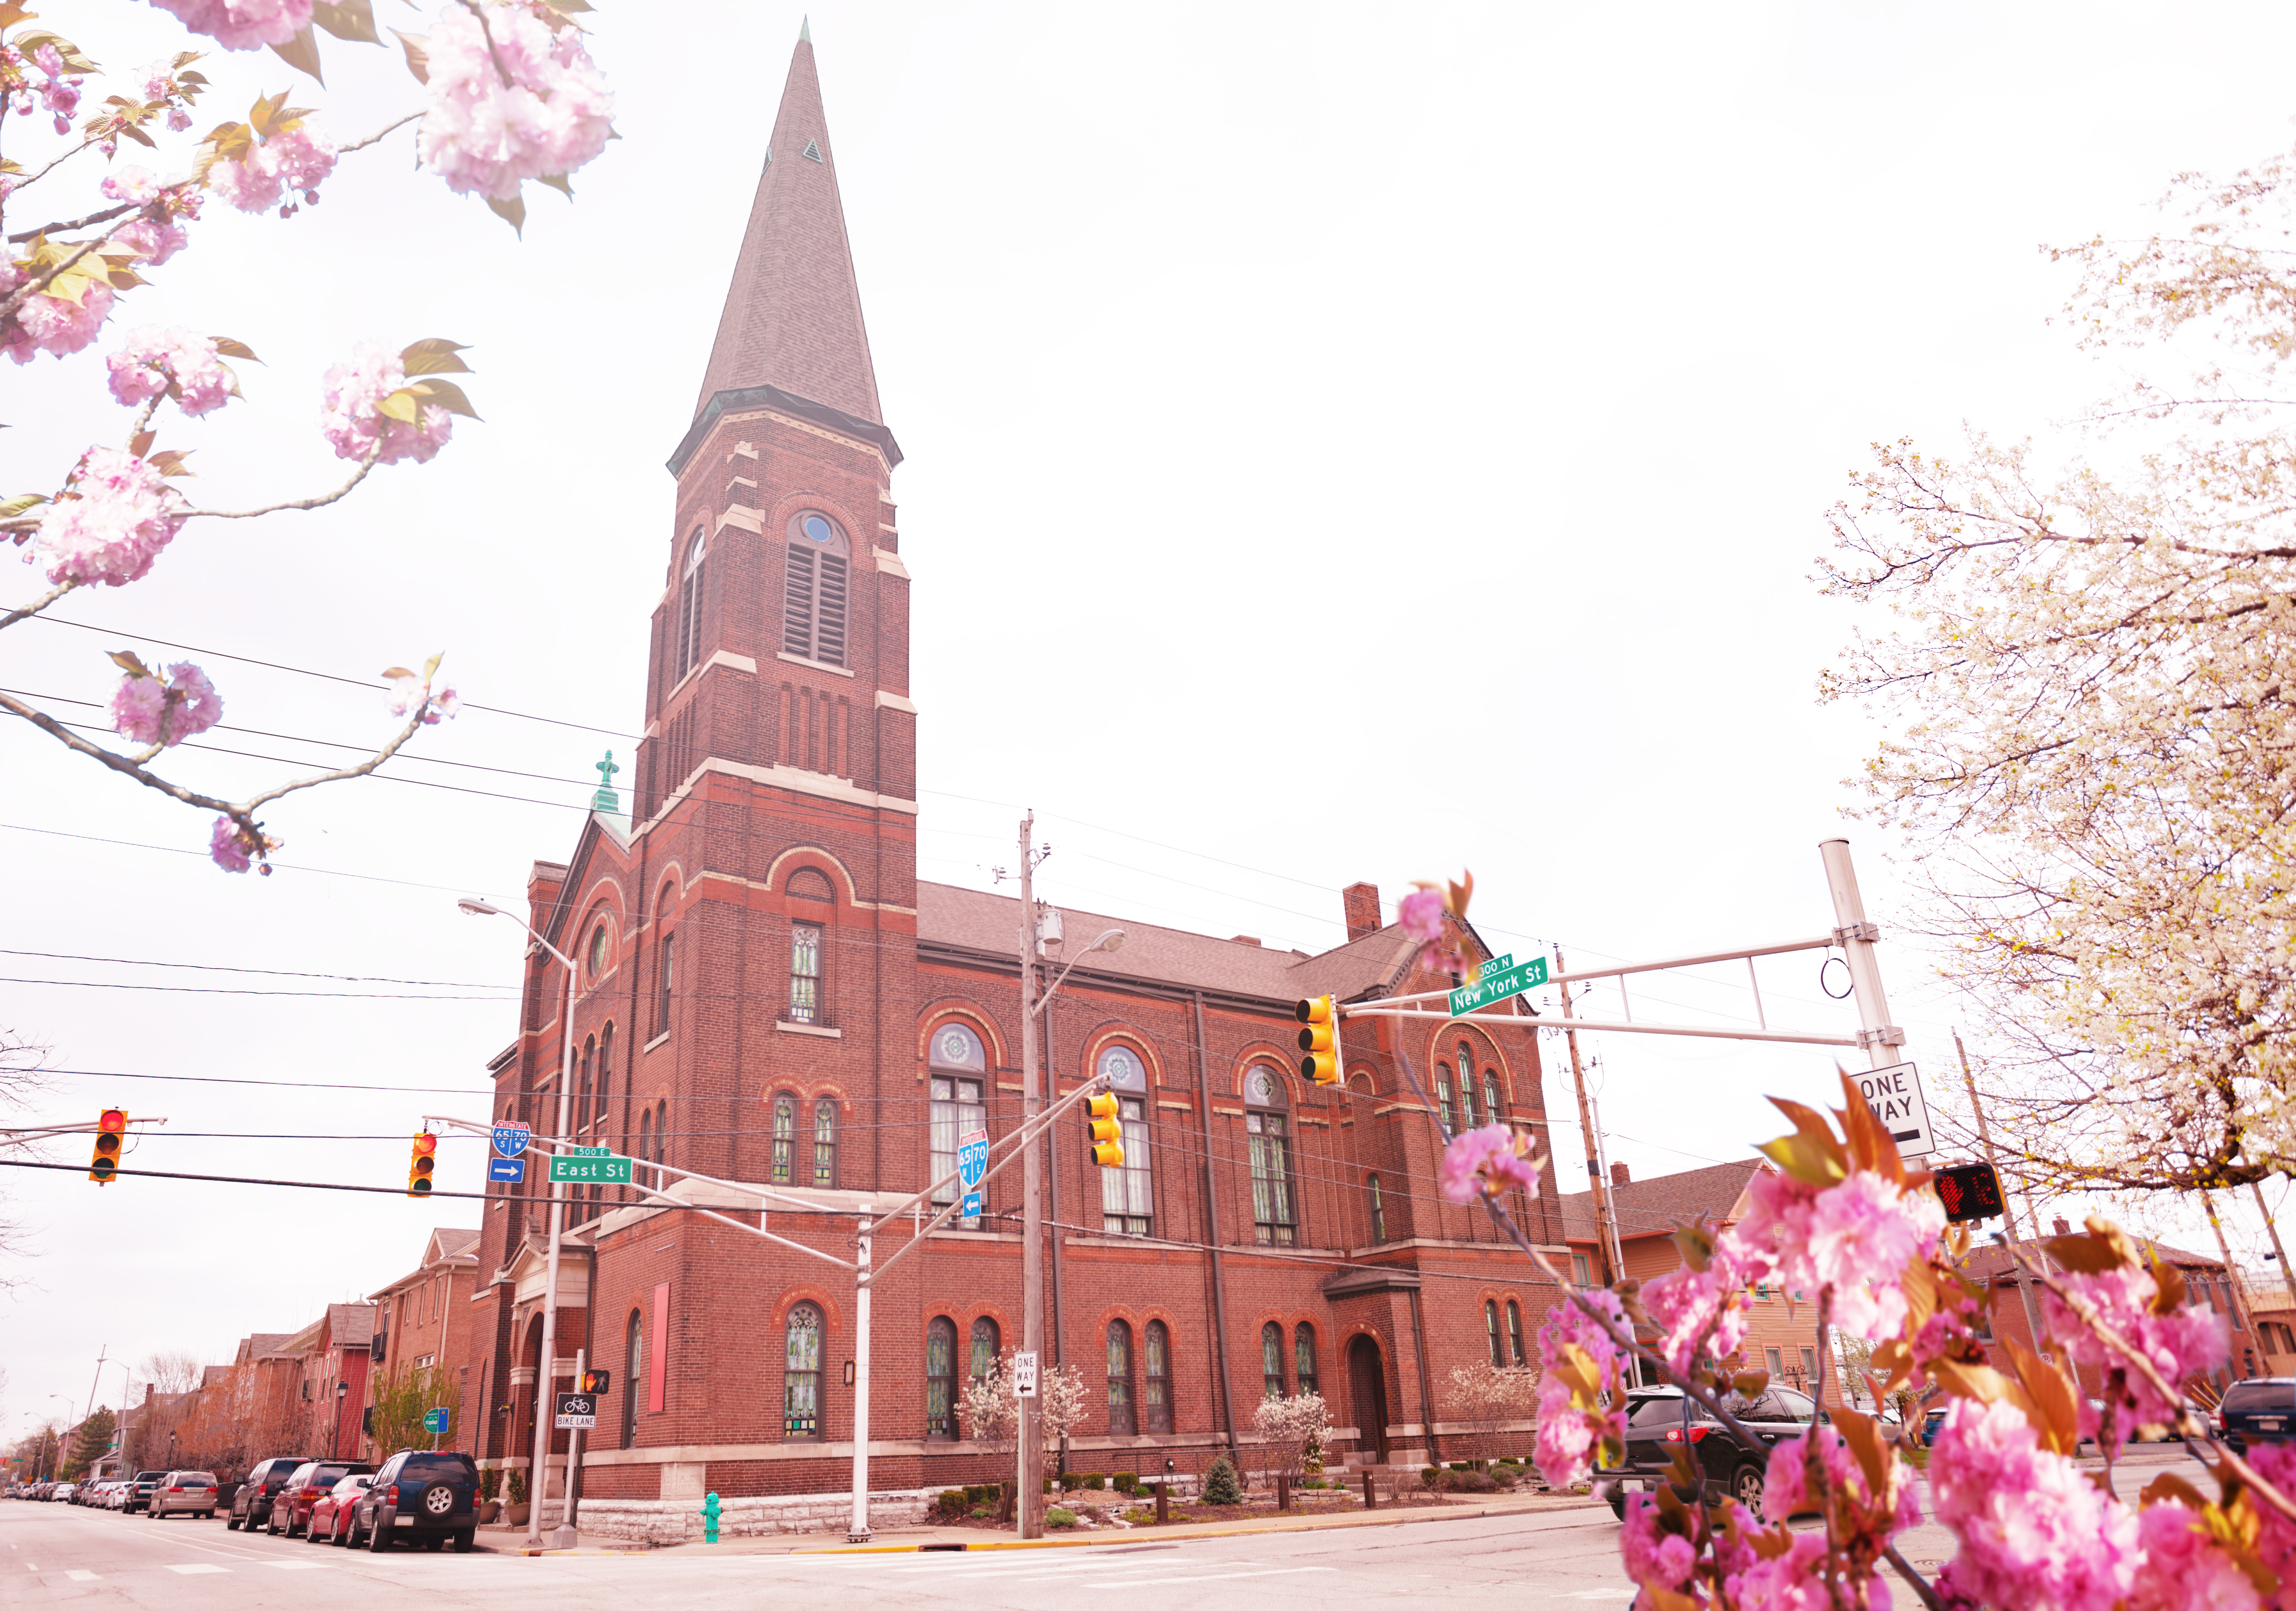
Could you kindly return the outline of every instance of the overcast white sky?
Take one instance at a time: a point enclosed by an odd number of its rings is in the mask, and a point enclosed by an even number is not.
[[[1476,872],[1479,926],[1518,954],[1560,941],[1576,961],[1665,955],[1830,928],[1818,857],[1876,730],[1812,693],[1852,621],[1809,584],[1829,506],[1877,438],[1954,446],[1964,423],[2046,437],[2111,378],[2046,323],[2070,286],[2038,244],[2144,230],[2172,174],[2238,168],[2291,144],[2286,8],[2087,4],[1849,7],[814,4],[811,21],[887,418],[909,455],[895,482],[914,593],[924,876],[980,884],[1032,804],[1054,848],[1042,888],[1065,905],[1316,949],[1340,938],[1340,885]],[[454,913],[455,893],[516,899],[530,860],[566,855],[603,747],[631,761],[649,609],[663,581],[672,482],[661,464],[687,423],[801,12],[794,4],[616,2],[591,18],[624,138],[578,177],[575,203],[539,192],[523,239],[408,168],[407,136],[347,160],[316,208],[286,223],[216,210],[114,325],[184,324],[250,342],[243,405],[166,428],[217,505],[311,491],[337,474],[315,426],[319,373],[358,340],[470,341],[479,411],[431,465],[390,468],[337,509],[186,534],[140,586],[81,596],[0,642],[0,684],[58,699],[104,699],[115,646],[176,659],[163,641],[357,679],[439,649],[469,699],[624,736],[475,711],[422,737],[398,776],[517,798],[379,781],[320,792],[274,814],[289,871],[232,879],[205,861],[206,818],[111,781],[38,736],[0,727],[0,1018],[66,1068],[37,1114],[76,1120],[114,1100],[170,1122],[133,1160],[150,1168],[393,1183],[422,1113],[481,1110],[481,1068],[512,1035],[518,931]],[[406,1271],[432,1223],[475,1223],[470,1205],[20,1171],[0,1186],[29,1244],[0,1309],[1,1430],[87,1397],[94,1359],[182,1346],[219,1360],[247,1331],[289,1329]],[[1643,1175],[1722,1159],[1775,1130],[1764,1094],[1829,1095],[1831,1056],[1617,1037],[1599,1051],[1608,1152]],[[378,693],[205,654],[242,750],[301,761],[388,732]],[[99,349],[0,375],[0,488],[42,489],[125,417],[102,393]],[[396,57],[329,43],[328,127],[355,137],[415,103]],[[181,39],[156,11],[55,0],[43,19],[123,68]],[[1884,946],[1888,983],[1934,1096],[1951,1066],[1950,1023],[1923,958]],[[1751,1018],[1742,973],[1638,990],[1639,1011]],[[1764,971],[1772,1020],[1846,1025],[1804,958]],[[201,128],[294,78],[269,55],[225,58]],[[184,778],[238,795],[285,769],[213,753],[183,758]],[[93,957],[444,982],[390,985],[146,967]],[[1851,825],[1871,906],[1890,921],[1888,846]],[[404,994],[384,1001],[125,990],[130,984]],[[1550,1064],[1547,1096],[1565,1155],[1576,1147],[1567,1072]],[[270,1088],[118,1079],[135,1073],[272,1081]],[[471,1187],[478,1154],[460,1143],[441,1179]]]

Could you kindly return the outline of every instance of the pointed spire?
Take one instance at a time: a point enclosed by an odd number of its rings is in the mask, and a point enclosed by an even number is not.
[[[809,27],[809,13],[802,20],[800,39],[800,43],[810,44]]]
[[[809,35],[809,18],[794,52],[767,149],[780,160],[769,159],[761,175],[697,406],[697,417],[719,393],[767,385],[882,427],[882,420]]]

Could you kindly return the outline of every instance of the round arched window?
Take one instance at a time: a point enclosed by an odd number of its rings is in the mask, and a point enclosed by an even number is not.
[[[593,930],[590,939],[587,958],[589,971],[594,978],[604,971],[608,948],[607,925],[602,919]]]
[[[932,1032],[930,1043],[930,1062],[933,1066],[978,1072],[986,1072],[986,1056],[982,1040],[972,1029],[963,1023],[951,1022],[939,1026]]]
[[[1107,1080],[1113,1089],[1132,1091],[1144,1091],[1146,1088],[1146,1072],[1139,1055],[1130,1048],[1112,1045],[1101,1054],[1097,1063],[1097,1073]]]
[[[1281,1108],[1285,1106],[1285,1097],[1282,1081],[1273,1068],[1266,1064],[1256,1064],[1247,1073],[1244,1083],[1244,1096],[1249,1106],[1267,1108]]]

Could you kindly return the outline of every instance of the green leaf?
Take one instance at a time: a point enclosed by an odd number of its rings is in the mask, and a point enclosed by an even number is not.
[[[492,211],[510,224],[521,238],[525,212],[522,197],[515,194],[506,200],[499,200],[490,197],[486,198],[486,203]]]
[[[12,497],[0,501],[0,519],[12,518],[50,500],[45,494],[30,493]]]
[[[156,437],[156,431],[148,430],[136,433],[131,440],[129,448],[132,456],[142,458],[148,454]]]
[[[436,379],[427,379],[412,384],[408,389],[435,401],[453,414],[457,414],[476,420],[480,419],[460,388],[453,382]]]
[[[45,44],[55,45],[62,66],[70,72],[90,74],[100,71],[98,65],[69,40],[50,29],[36,29],[19,33],[11,43],[28,56]]]
[[[315,24],[334,37],[351,42],[381,44],[375,29],[370,0],[315,0],[311,18]]]
[[[316,37],[310,26],[307,26],[288,43],[269,47],[283,60],[323,85],[324,79]]]
[[[217,355],[258,362],[263,362],[249,347],[233,338],[215,337]]]
[[[413,388],[401,388],[389,395],[377,407],[378,415],[410,424],[419,423],[422,401]]]
[[[148,147],[156,149],[156,143],[138,127],[132,123],[122,122],[116,132]]]
[[[135,676],[147,678],[156,678],[156,674],[144,664],[136,654],[129,651],[114,651],[109,653],[108,658],[122,670]]]
[[[1801,1183],[1823,1188],[1837,1184],[1847,1178],[1848,1171],[1836,1153],[1817,1146],[1804,1135],[1778,1138],[1757,1148],[1774,1161],[1791,1178]]]
[[[427,37],[411,34],[394,29],[392,32],[400,41],[410,73],[420,83],[427,85],[428,74]]]
[[[429,338],[409,344],[399,355],[405,373],[409,375],[449,373],[472,373],[469,366],[454,355],[467,349],[467,345],[437,338]]]
[[[148,462],[164,476],[192,476],[196,473],[184,466],[184,460],[191,450],[179,450],[168,449],[152,454]]]

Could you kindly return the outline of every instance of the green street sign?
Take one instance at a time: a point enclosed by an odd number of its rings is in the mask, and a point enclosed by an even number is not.
[[[1453,990],[1447,998],[1450,1014],[1458,1016],[1545,984],[1549,975],[1546,958],[1536,955],[1527,962],[1514,966],[1508,958],[1505,966],[1486,966],[1474,984]]]
[[[632,1184],[632,1160],[627,1156],[609,1156],[554,1157],[550,1160],[550,1179],[552,1182],[570,1182],[583,1184]]]
[[[593,1147],[578,1146],[568,1147],[563,1155],[578,1157],[606,1157],[613,1155],[611,1148],[607,1147]]]

